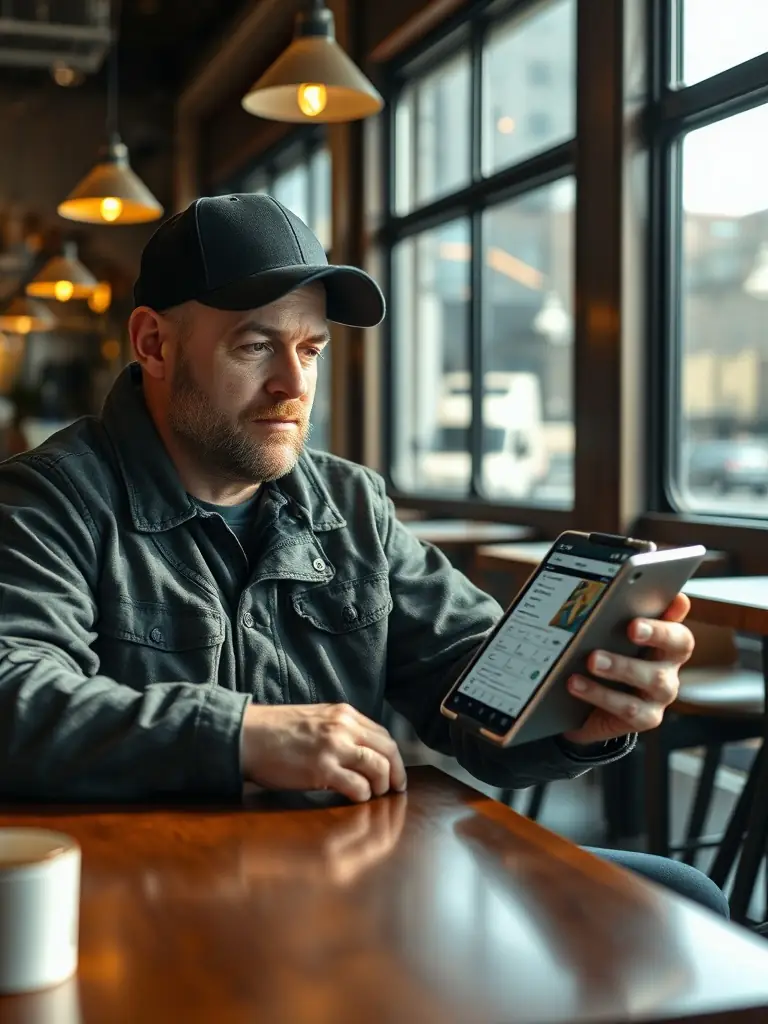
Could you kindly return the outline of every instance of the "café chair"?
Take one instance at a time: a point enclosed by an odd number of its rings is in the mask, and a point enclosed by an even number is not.
[[[697,636],[696,654],[687,668],[682,671],[680,695],[660,728],[641,737],[636,766],[645,761],[646,804],[645,827],[648,851],[664,856],[678,855],[685,863],[694,864],[699,851],[719,846],[719,840],[703,835],[713,797],[716,778],[726,744],[759,738],[763,733],[764,685],[761,672],[741,667],[738,663],[739,654],[732,631],[689,624]],[[674,847],[670,840],[671,755],[675,750],[703,748],[702,766],[689,814],[683,842]],[[524,813],[535,821],[539,818],[547,790],[545,783],[532,788]],[[501,791],[500,800],[513,807],[514,791]],[[615,771],[620,767],[611,765],[605,772]]]
[[[688,622],[696,638],[696,648],[693,658],[680,674],[680,693],[660,728],[643,736],[643,752],[645,760],[647,848],[649,852],[665,856],[680,854],[686,863],[693,864],[700,850],[719,845],[717,840],[705,839],[702,835],[713,797],[715,781],[725,745],[757,738],[763,735],[764,685],[762,673],[739,664],[740,653],[732,630]],[[674,750],[703,748],[702,766],[691,807],[683,843],[675,848],[670,843],[670,797],[671,779],[670,756]]]
[[[759,738],[763,732],[764,702],[764,685],[761,673],[737,666],[685,669],[681,674],[680,694],[662,727],[644,738],[647,790],[647,850],[665,857],[680,854],[684,863],[695,864],[697,854],[702,850],[720,846],[720,839],[705,838],[703,834],[713,798],[716,778],[726,744]],[[679,846],[670,844],[670,788],[671,778],[670,757],[673,750],[703,748],[702,765],[690,810],[684,840]]]

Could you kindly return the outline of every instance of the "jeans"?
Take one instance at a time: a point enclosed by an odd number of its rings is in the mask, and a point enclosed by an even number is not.
[[[717,885],[702,872],[695,868],[674,860],[655,855],[617,850],[584,848],[598,857],[634,872],[678,894],[688,898],[727,919],[731,917],[727,898]]]

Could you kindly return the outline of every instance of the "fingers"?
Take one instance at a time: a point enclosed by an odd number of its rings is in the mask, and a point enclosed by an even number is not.
[[[626,732],[644,732],[657,728],[662,722],[666,704],[660,702],[645,700],[640,696],[614,690],[584,677],[576,677],[569,682],[571,692],[585,702],[610,714],[628,725]]]
[[[382,796],[390,790],[390,766],[388,760],[372,748],[353,744],[349,744],[347,748],[328,758],[322,775],[324,787],[338,792],[357,802],[367,801],[373,796]]]
[[[343,742],[346,736],[350,737],[354,743],[363,748],[369,748],[385,758],[389,765],[386,792],[391,788],[401,792],[405,790],[407,785],[406,773],[398,746],[386,728],[372,721],[350,705],[341,704],[334,707],[335,724],[337,728],[337,738]]]
[[[682,622],[686,619],[691,607],[690,599],[683,593],[678,593],[663,616],[664,620],[672,622]]]
[[[695,640],[690,630],[680,622],[670,620],[666,621],[639,619],[630,623],[629,636],[633,642],[658,652],[658,656],[664,660],[681,664],[688,660],[693,652]]]
[[[385,758],[389,765],[387,791],[391,788],[400,792],[404,791],[407,786],[407,775],[398,746],[387,730],[373,730],[365,727],[357,741],[361,746],[370,748]]]
[[[642,697],[647,700],[659,702],[666,707],[676,699],[679,687],[679,681],[676,667],[665,662],[629,658],[597,651],[590,659],[589,664],[590,671],[599,678],[626,685],[641,692]]]
[[[363,803],[371,799],[372,791],[370,782],[364,775],[344,767],[333,759],[329,759],[329,763],[324,768],[321,775],[323,782],[321,788],[325,788],[336,792],[356,803]]]

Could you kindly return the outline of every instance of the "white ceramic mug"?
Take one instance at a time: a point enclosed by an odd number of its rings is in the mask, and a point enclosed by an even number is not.
[[[36,991],[56,985],[71,977],[77,969],[78,947],[81,852],[77,842],[66,834],[35,828],[0,828],[0,993],[18,993]]]

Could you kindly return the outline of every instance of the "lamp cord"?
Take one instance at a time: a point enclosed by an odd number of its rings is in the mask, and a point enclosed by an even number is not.
[[[111,44],[108,61],[107,102],[107,135],[110,142],[119,135],[119,56],[118,52],[119,40],[120,8],[120,0],[111,0],[110,7],[110,40]]]

